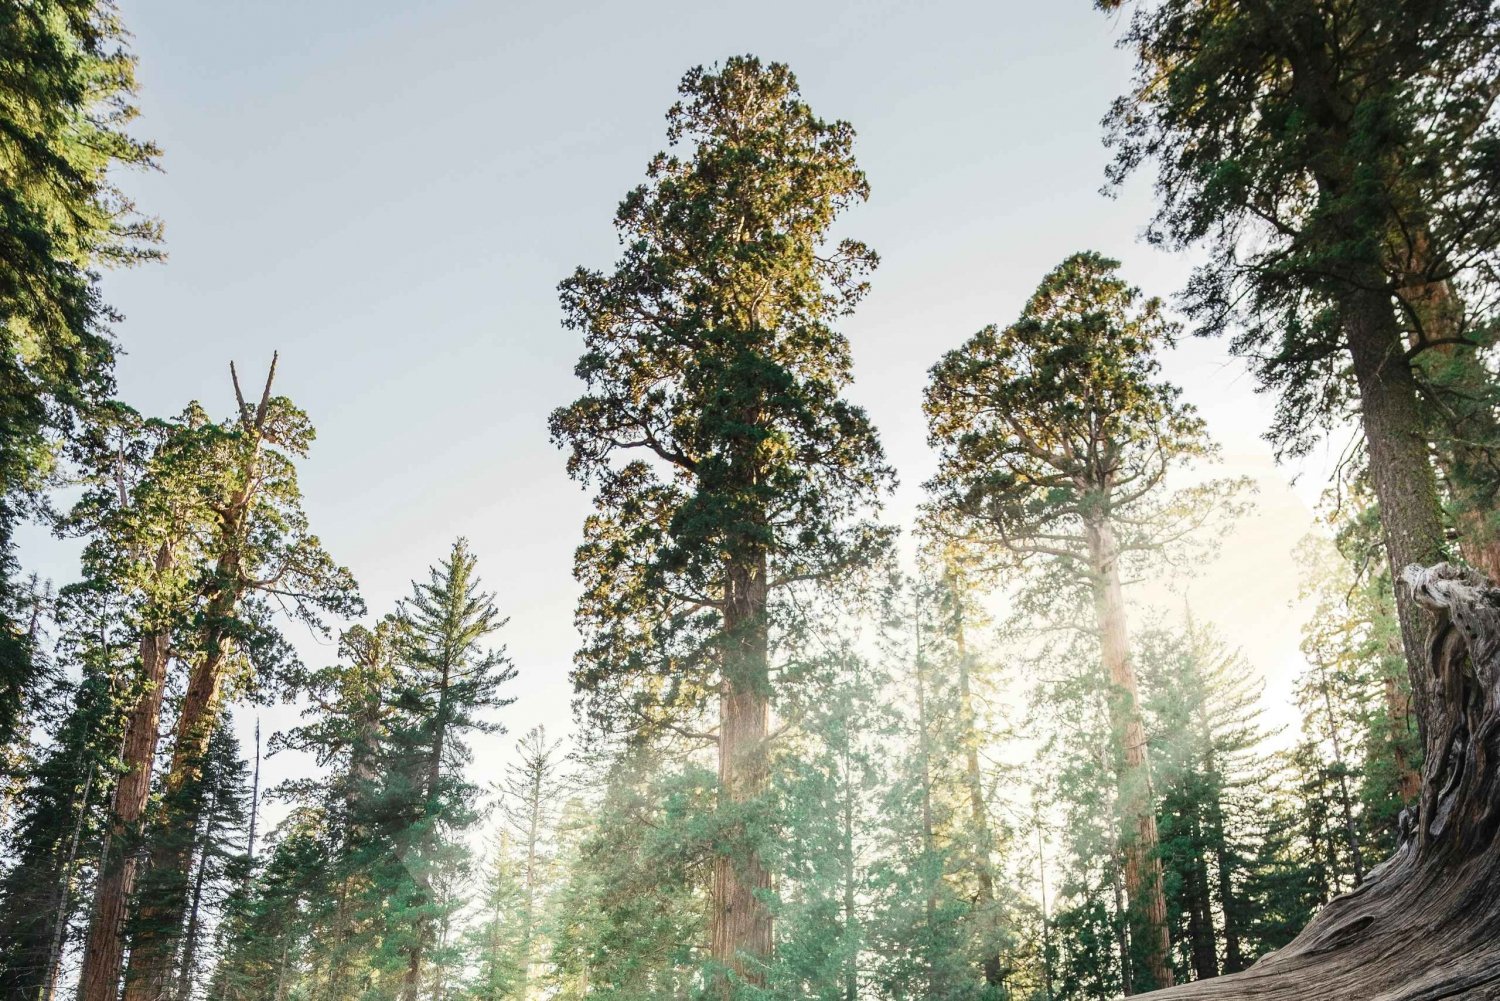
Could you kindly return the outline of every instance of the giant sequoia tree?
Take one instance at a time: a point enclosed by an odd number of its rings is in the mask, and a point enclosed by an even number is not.
[[[869,191],[852,154],[853,128],[814,116],[787,67],[744,57],[687,73],[668,119],[668,140],[682,151],[655,156],[643,184],[625,197],[615,218],[625,251],[611,274],[580,269],[560,286],[567,323],[584,334],[585,350],[576,369],[588,392],[551,417],[553,439],[570,451],[569,471],[595,488],[598,513],[588,519],[575,570],[584,590],[577,616],[587,640],[574,678],[596,720],[612,731],[702,731],[694,719],[716,702],[723,828],[711,892],[713,958],[727,973],[724,984],[759,982],[771,948],[770,879],[757,841],[756,802],[767,785],[773,607],[778,593],[797,583],[829,579],[870,561],[885,535],[850,519],[880,496],[892,479],[866,414],[841,398],[852,371],[848,343],[831,325],[861,299],[876,255],[856,240],[829,241],[834,218]]]
[[[167,991],[179,933],[191,904],[191,841],[163,835],[198,825],[203,802],[194,792],[209,745],[231,686],[280,669],[290,657],[273,612],[321,629],[321,614],[347,615],[362,608],[351,574],[332,560],[312,533],[303,509],[295,470],[315,435],[307,417],[286,398],[272,395],[274,364],[258,400],[246,400],[235,383],[238,412],[229,422],[211,422],[194,405],[184,420],[171,426],[156,453],[162,478],[146,477],[123,508],[130,528],[140,517],[153,533],[122,547],[126,567],[146,580],[140,630],[142,685],[126,727],[127,770],[115,794],[115,825],[125,837],[139,827],[157,742],[157,724],[169,656],[187,662],[187,682],[177,713],[160,805],[149,827],[147,872],[136,892],[125,996],[135,1001],[155,1001]],[[97,884],[79,994],[88,1001],[111,1001],[118,990],[130,880],[112,875]],[[133,873],[139,862],[123,848],[117,863],[122,874]]]
[[[1122,580],[1125,563],[1152,558],[1203,520],[1205,489],[1169,494],[1164,481],[1170,470],[1211,451],[1201,422],[1159,376],[1155,353],[1173,334],[1158,300],[1145,300],[1115,273],[1116,263],[1089,252],[1069,257],[1043,280],[1016,323],[1002,330],[988,327],[934,366],[925,399],[931,441],[940,451],[939,472],[929,483],[932,528],[976,549],[984,557],[994,552],[1015,563],[1044,560],[1084,591],[1093,604],[1103,665],[1115,692],[1109,707],[1119,749],[1117,762],[1126,887],[1131,909],[1133,947],[1142,960],[1136,986],[1170,985],[1166,915],[1144,729],[1128,642]]]
[[[1138,88],[1118,102],[1109,120],[1117,180],[1147,160],[1157,164],[1159,207],[1152,236],[1171,245],[1206,244],[1212,252],[1189,288],[1188,302],[1207,333],[1237,329],[1234,347],[1251,358],[1264,385],[1278,393],[1280,406],[1273,438],[1295,446],[1353,402],[1363,425],[1366,458],[1394,580],[1408,564],[1432,565],[1445,554],[1444,517],[1431,451],[1433,415],[1417,363],[1433,350],[1474,349],[1437,290],[1455,284],[1472,298],[1485,295],[1498,231],[1493,202],[1500,178],[1495,115],[1500,9],[1487,0],[1269,0],[1232,4],[1208,0],[1172,0],[1137,8],[1125,41],[1138,58]],[[1397,587],[1397,605],[1425,760],[1422,795],[1394,860],[1373,870],[1358,895],[1333,902],[1293,944],[1246,975],[1265,979],[1255,990],[1285,996],[1452,996],[1500,977],[1485,950],[1468,950],[1467,936],[1492,934],[1494,916],[1473,902],[1496,898],[1494,828],[1490,809],[1477,804],[1494,782],[1491,594],[1469,583],[1461,599],[1446,585],[1426,598],[1441,614],[1432,646],[1417,587]],[[1459,519],[1461,549],[1473,556],[1482,521]],[[1449,479],[1473,457],[1443,463]],[[1121,0],[1098,0],[1100,8],[1119,9]]]

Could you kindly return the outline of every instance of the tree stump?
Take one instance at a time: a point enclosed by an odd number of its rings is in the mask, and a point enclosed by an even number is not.
[[[1423,666],[1412,672],[1425,758],[1419,804],[1401,814],[1401,846],[1356,889],[1329,902],[1287,947],[1264,956],[1246,971],[1141,996],[1164,1001],[1243,998],[1258,1001],[1432,1001],[1439,999],[1500,998],[1500,821],[1500,590],[1473,571],[1442,563],[1429,568],[1410,566],[1401,576],[1417,602],[1434,615]]]

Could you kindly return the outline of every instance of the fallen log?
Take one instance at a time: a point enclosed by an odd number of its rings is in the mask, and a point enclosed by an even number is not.
[[[1420,802],[1402,814],[1400,847],[1355,890],[1328,903],[1291,944],[1265,956],[1246,971],[1147,994],[1143,998],[1177,1001],[1242,998],[1257,1001],[1427,1001],[1500,998],[1500,799],[1500,590],[1475,572],[1445,563],[1428,568],[1410,566],[1401,577],[1417,603],[1434,615],[1422,670],[1411,673],[1426,690],[1417,694],[1427,713],[1419,718],[1426,753]]]

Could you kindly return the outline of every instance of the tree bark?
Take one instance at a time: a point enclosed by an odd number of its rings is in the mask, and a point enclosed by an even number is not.
[[[1482,390],[1489,378],[1473,349],[1462,347],[1459,342],[1464,333],[1464,304],[1447,279],[1435,280],[1430,235],[1420,228],[1412,233],[1408,259],[1398,262],[1402,275],[1396,293],[1413,322],[1408,346],[1419,353],[1413,361],[1433,391],[1454,390],[1462,397]],[[1454,414],[1441,400],[1432,400],[1434,427],[1449,426],[1441,438],[1448,448],[1439,447],[1434,453],[1457,509],[1455,513],[1459,550],[1464,559],[1491,580],[1500,580],[1500,536],[1491,520],[1493,500],[1467,491],[1466,471],[1488,468],[1494,477],[1500,428],[1492,409],[1480,405],[1461,415]],[[1439,370],[1434,372],[1427,359],[1438,359]],[[1461,357],[1461,349],[1471,353]]]
[[[1123,766],[1118,777],[1124,874],[1133,945],[1143,963],[1135,970],[1138,990],[1173,985],[1173,975],[1167,961],[1170,947],[1162,869],[1158,853],[1158,832],[1152,795],[1145,730],[1140,711],[1137,679],[1129,657],[1125,609],[1118,565],[1118,550],[1113,531],[1106,518],[1095,518],[1086,525],[1086,539],[1091,559],[1092,585],[1103,664],[1113,690],[1109,702],[1112,729],[1122,743]]]
[[[1368,456],[1369,473],[1379,505],[1392,581],[1399,580],[1403,568],[1412,565],[1430,566],[1444,559],[1444,536],[1436,479],[1431,460],[1415,378],[1409,365],[1389,294],[1373,280],[1369,288],[1354,288],[1342,295],[1339,301],[1351,362],[1359,389],[1361,417]],[[1425,615],[1406,590],[1396,587],[1396,604],[1419,727],[1431,718],[1432,707],[1424,703],[1430,686],[1425,676]]]
[[[1425,749],[1422,794],[1418,805],[1402,814],[1400,847],[1353,891],[1331,900],[1294,941],[1241,973],[1162,992],[1152,997],[1179,1001],[1254,997],[1258,1001],[1425,1001],[1500,997],[1500,839],[1500,591],[1475,572],[1441,564],[1430,568],[1410,567],[1401,578],[1409,600],[1434,619],[1421,655],[1427,682],[1422,694]]]
[[[201,799],[194,791],[219,714],[225,666],[234,644],[224,628],[234,613],[239,597],[238,588],[224,587],[210,600],[206,614],[210,636],[205,653],[193,667],[179,713],[170,765],[164,781],[161,815],[154,827],[160,834],[154,838],[149,858],[149,876],[177,884],[141,904],[138,931],[131,944],[123,1001],[160,1001],[167,992],[177,939],[188,906],[187,885],[182,876],[190,868],[193,845],[191,838],[163,836],[169,832],[196,829],[201,810]],[[238,580],[237,553],[219,563],[219,581]]]
[[[728,567],[724,614],[722,683],[720,703],[719,774],[721,809],[735,814],[761,797],[768,783],[769,692],[767,598],[767,566],[764,556]],[[737,816],[724,835],[730,844],[714,860],[711,926],[711,957],[724,972],[719,989],[724,998],[734,997],[737,982],[759,987],[765,983],[764,970],[772,955],[772,919],[767,901],[772,885],[753,835]]]
[[[141,664],[140,689],[128,714],[121,756],[125,769],[116,784],[111,803],[111,821],[95,888],[78,989],[78,1001],[116,1001],[124,955],[124,928],[128,904],[138,876],[141,823],[148,801],[170,651],[170,629],[157,627],[142,634],[139,644]],[[163,543],[156,554],[155,567],[158,576],[164,575],[174,565],[175,551],[169,543]]]

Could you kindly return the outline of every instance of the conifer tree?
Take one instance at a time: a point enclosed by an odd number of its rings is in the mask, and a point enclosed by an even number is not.
[[[545,887],[550,883],[553,863],[551,841],[568,786],[565,777],[559,773],[564,763],[561,741],[549,741],[544,727],[539,726],[528,731],[515,748],[516,759],[508,764],[506,774],[500,785],[500,811],[506,835],[504,844],[513,846],[517,855],[513,872],[508,874],[519,885],[519,942],[520,978],[513,997],[526,1001],[532,993],[532,968],[538,961],[541,948],[539,936]],[[497,878],[502,861],[495,861]]]
[[[125,45],[126,34],[113,4],[102,0],[45,0],[0,11],[0,50],[9,54],[0,73],[0,760],[24,733],[20,714],[25,694],[37,688],[39,666],[26,624],[25,594],[18,577],[13,537],[18,520],[37,508],[38,493],[54,466],[58,444],[76,434],[79,422],[111,393],[115,346],[107,328],[113,314],[99,296],[97,269],[154,257],[157,226],[139,215],[115,183],[119,166],[152,167],[158,150],[128,132],[135,113],[135,60]]]
[[[89,874],[96,872],[108,820],[106,809],[114,776],[113,768],[124,724],[120,687],[129,679],[132,636],[119,620],[114,594],[74,585],[62,594],[57,656],[64,667],[79,674],[77,683],[60,682],[69,705],[50,733],[50,741],[26,776],[14,822],[4,834],[7,863],[0,872],[0,995],[26,999],[55,997],[63,950],[69,945]]]
[[[395,684],[396,712],[384,752],[392,762],[385,775],[383,797],[398,819],[388,834],[403,871],[392,905],[394,926],[384,949],[402,960],[402,998],[416,1001],[426,984],[432,952],[439,946],[439,928],[457,903],[443,898],[440,886],[450,871],[467,865],[467,850],[460,838],[479,818],[474,804],[479,790],[461,772],[470,755],[466,739],[471,732],[494,733],[503,729],[490,713],[515,701],[499,691],[516,673],[503,649],[489,648],[490,638],[505,625],[477,574],[477,561],[464,539],[457,540],[448,556],[430,570],[426,582],[414,581],[410,598],[400,606],[396,636],[399,669]]]
[[[1016,323],[1004,329],[987,328],[934,366],[925,399],[930,439],[940,452],[940,471],[928,484],[933,529],[975,550],[980,559],[1018,564],[1045,560],[1059,580],[1092,600],[1102,663],[1113,689],[1110,705],[1121,752],[1118,774],[1126,887],[1134,935],[1143,960],[1133,985],[1138,989],[1170,984],[1166,917],[1136,673],[1130,657],[1122,583],[1129,565],[1160,558],[1167,547],[1186,538],[1231,497],[1236,483],[1216,483],[1171,493],[1165,483],[1168,473],[1213,452],[1200,420],[1158,373],[1157,351],[1170,344],[1174,330],[1157,299],[1144,300],[1117,275],[1117,263],[1090,252],[1070,256],[1043,280]]]
[[[704,889],[709,883],[714,862],[709,831],[702,820],[711,814],[716,792],[715,772],[689,763],[671,767],[656,751],[634,748],[611,763],[590,823],[567,858],[567,880],[559,891],[553,920],[551,964],[563,998],[608,1001],[686,1001],[701,989],[707,927]]]
[[[303,724],[272,738],[272,753],[287,749],[309,753],[326,774],[320,777],[286,781],[274,792],[324,816],[325,852],[320,868],[300,875],[315,897],[322,896],[321,911],[308,917],[309,937],[306,959],[309,979],[318,997],[341,1000],[351,994],[370,967],[369,955],[383,928],[374,874],[384,853],[381,778],[384,749],[395,710],[396,644],[397,619],[386,617],[370,628],[355,625],[340,635],[340,661],[301,678],[296,686],[309,696]]]
[[[867,196],[867,181],[852,157],[853,129],[815,117],[786,66],[738,56],[716,68],[689,71],[668,117],[668,139],[683,150],[653,158],[644,184],[625,197],[615,218],[625,251],[611,274],[580,269],[560,286],[567,325],[584,334],[585,350],[576,368],[587,394],[552,415],[552,437],[569,451],[569,472],[596,488],[597,513],[587,521],[575,571],[585,589],[577,615],[586,640],[574,679],[593,715],[612,731],[679,730],[708,733],[697,719],[716,704],[722,810],[728,818],[747,815],[767,789],[773,609],[781,592],[799,582],[828,580],[871,561],[885,534],[850,522],[856,511],[878,500],[892,478],[865,413],[841,398],[852,368],[847,341],[831,325],[862,298],[875,254],[853,239],[830,244],[828,229],[845,208]],[[724,992],[761,983],[772,950],[771,883],[751,824],[723,836],[714,879],[711,941]]]
[[[1263,737],[1257,719],[1255,674],[1242,655],[1226,648],[1210,629],[1189,618],[1180,631],[1155,628],[1144,632],[1139,641],[1144,709],[1147,716],[1169,901],[1177,933],[1180,972],[1199,980],[1244,969],[1254,957],[1244,950],[1249,914],[1237,889],[1246,880],[1260,815],[1258,778],[1262,761],[1256,750]]]
[[[528,937],[535,918],[534,912],[528,917],[527,893],[517,874],[516,861],[508,831],[502,831],[489,864],[483,900],[484,920],[474,932],[472,950],[477,956],[477,973],[468,989],[468,995],[479,1001],[500,1001],[521,996],[529,977],[530,962],[534,954]]]
[[[183,458],[195,470],[196,501],[210,512],[200,546],[201,562],[193,568],[191,615],[177,639],[190,668],[178,714],[154,832],[178,832],[196,827],[201,805],[192,794],[236,668],[246,683],[284,671],[291,654],[277,627],[273,611],[318,630],[324,614],[351,615],[363,610],[352,576],[330,558],[308,526],[296,477],[296,461],[305,457],[315,433],[304,414],[283,397],[273,397],[274,359],[260,399],[247,402],[235,378],[238,415],[224,424],[207,422],[184,431]],[[178,938],[189,903],[190,890],[183,876],[189,870],[190,842],[180,837],[152,837],[148,876],[159,884],[143,895],[141,912],[133,917],[130,961],[126,973],[125,1001],[158,1001],[167,991]],[[93,946],[85,958],[85,1001],[112,1001],[115,980],[109,959],[118,953]]]
[[[885,665],[857,654],[848,636],[837,638],[829,652],[808,657],[785,711],[798,723],[778,747],[772,766],[780,817],[773,866],[778,875],[776,961],[767,987],[775,997],[816,999],[820,1001],[856,1001],[877,989],[871,952],[878,929],[871,902],[876,890],[876,867],[890,840],[879,805],[889,782],[881,751],[897,734],[898,723],[886,702],[888,677]]]
[[[215,731],[193,792],[199,801],[199,824],[190,833],[193,862],[190,876],[191,894],[182,934],[173,997],[179,1001],[191,1001],[205,965],[204,942],[211,917],[220,911],[229,891],[247,875],[248,803],[248,768],[240,753],[231,718],[225,714]]]

